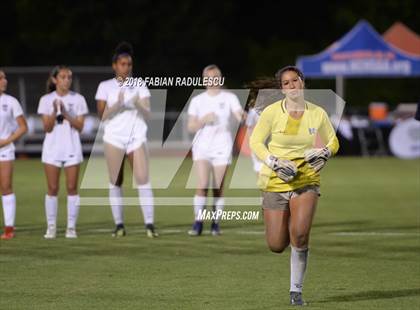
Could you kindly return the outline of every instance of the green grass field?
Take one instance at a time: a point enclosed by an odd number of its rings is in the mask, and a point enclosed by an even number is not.
[[[269,252],[264,242],[262,213],[258,222],[231,221],[222,223],[223,235],[217,238],[207,234],[196,239],[186,236],[192,220],[192,206],[161,206],[156,208],[156,224],[161,233],[160,239],[150,240],[145,236],[139,209],[134,206],[127,207],[125,214],[128,237],[113,240],[110,233],[113,225],[109,206],[83,206],[80,213],[77,240],[65,240],[64,235],[66,213],[62,189],[59,212],[59,237],[55,240],[44,240],[42,236],[45,230],[44,209],[45,181],[39,160],[16,161],[14,183],[18,202],[17,221],[17,237],[13,240],[0,242],[0,309],[288,309],[289,267],[289,251],[279,255]],[[330,161],[322,176],[322,194],[311,236],[309,269],[306,276],[304,296],[311,309],[419,309],[420,305],[420,165],[419,161],[403,161],[391,158],[337,158]],[[156,194],[192,196],[192,190],[185,190],[177,183],[170,189]],[[259,206],[229,207],[229,209],[260,210]],[[227,195],[241,195],[240,191],[228,191]],[[127,195],[134,195],[135,191],[127,190]],[[248,196],[258,191],[246,191]],[[184,171],[176,177],[183,178]]]

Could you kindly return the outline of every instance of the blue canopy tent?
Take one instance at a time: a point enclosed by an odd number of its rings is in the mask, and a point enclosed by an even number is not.
[[[344,98],[344,78],[377,78],[396,77],[407,78],[420,76],[420,57],[409,54],[388,44],[375,30],[367,21],[361,20],[349,32],[322,52],[316,55],[298,57],[297,62],[297,66],[302,70],[306,77],[313,78],[336,78],[336,93],[342,98]],[[381,131],[376,127],[369,126],[368,128],[357,128],[362,154],[366,156],[370,154],[369,146],[370,144],[369,132],[373,131],[378,147],[373,154],[380,155],[386,154],[384,144],[384,139]]]
[[[387,44],[383,39],[367,21],[361,20],[346,35],[322,52],[318,54],[310,56],[300,56],[297,60],[297,65],[304,73],[306,77],[313,78],[336,78],[336,93],[342,97],[344,96],[343,81],[343,77],[361,77],[365,78],[374,77],[415,77],[420,76],[420,57],[413,56],[405,53]]]

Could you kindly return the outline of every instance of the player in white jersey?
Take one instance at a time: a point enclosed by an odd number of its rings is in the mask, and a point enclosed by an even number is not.
[[[123,42],[117,48],[112,60],[112,65],[115,75],[112,79],[104,81],[99,84],[95,98],[97,102],[98,113],[102,120],[104,128],[104,148],[110,181],[109,190],[109,197],[113,218],[116,226],[113,236],[118,237],[125,236],[126,232],[124,227],[122,193],[123,173],[125,157],[129,160],[138,189],[139,201],[143,215],[147,236],[151,238],[157,237],[154,226],[154,199],[151,184],[149,180],[147,140],[147,126],[144,120],[150,115],[150,93],[145,84],[133,87],[123,86],[124,82],[132,73],[132,59],[133,51],[130,44]]]
[[[188,110],[188,127],[189,131],[195,133],[192,147],[192,151],[194,166],[198,179],[198,184],[194,198],[194,212],[195,220],[192,229],[188,234],[192,236],[197,236],[201,235],[203,227],[203,223],[200,217],[201,211],[205,208],[209,185],[209,179],[212,174],[213,184],[214,207],[216,212],[224,209],[223,183],[226,171],[231,162],[231,156],[233,144],[233,140],[229,125],[232,117],[236,118],[237,121],[241,121],[243,110],[236,95],[230,92],[223,90],[219,84],[215,84],[207,86],[207,90],[191,100]],[[203,69],[203,77],[213,78],[219,78],[222,76],[219,68],[215,65],[210,65]],[[220,235],[219,219],[212,221],[211,230],[212,235]]]
[[[248,112],[245,124],[246,124],[248,129],[247,131],[249,137],[258,121],[259,116],[255,109],[251,108]],[[254,171],[258,174],[262,166],[262,162],[257,158],[254,152],[251,152],[251,157]]]
[[[2,197],[2,203],[4,219],[4,231],[0,238],[4,240],[14,238],[14,232],[16,208],[16,198],[12,186],[13,164],[15,157],[15,151],[14,142],[27,132],[27,126],[22,109],[18,101],[13,97],[5,93],[7,86],[7,79],[4,71],[0,69],[0,189]]]
[[[76,224],[79,211],[80,199],[78,193],[78,180],[80,164],[83,160],[82,148],[79,134],[83,129],[85,115],[89,113],[85,98],[81,95],[70,90],[72,82],[72,71],[67,66],[56,66],[52,71],[47,82],[47,94],[41,97],[38,108],[38,114],[42,115],[44,130],[46,132],[42,150],[42,159],[46,176],[48,189],[45,199],[45,208],[47,224],[47,230],[44,236],[47,240],[56,238],[56,227],[58,203],[58,194],[61,168],[64,168],[64,172],[66,177],[67,199],[67,221],[66,238],[77,238],[76,229]]]
[[[264,108],[265,107],[273,102],[277,101],[278,91],[272,91],[278,88],[277,81],[271,78],[267,77],[262,77],[248,83],[244,86],[250,90],[248,98],[247,106],[249,107],[245,123],[247,127],[247,137],[248,141],[259,119],[259,115]],[[253,169],[258,175],[263,164],[257,157],[255,153],[251,149],[251,157],[253,165]]]

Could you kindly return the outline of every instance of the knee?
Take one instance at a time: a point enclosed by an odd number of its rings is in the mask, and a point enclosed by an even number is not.
[[[217,188],[213,189],[213,196],[216,197],[222,197],[223,195],[223,190],[221,189],[215,189]]]
[[[269,248],[271,252],[280,254],[286,250],[290,242],[269,240],[267,242]]]
[[[111,179],[110,181],[110,185],[118,187],[121,187],[123,182],[122,178],[118,178],[114,179]]]
[[[13,190],[11,185],[4,185],[6,186],[1,186],[0,189],[1,194],[4,195],[8,195],[13,193]]]
[[[209,186],[209,181],[207,177],[207,179],[202,177],[199,177],[198,179],[197,186],[197,190],[202,190],[206,192],[207,193]]]
[[[48,188],[48,195],[51,196],[57,196],[59,191],[59,186],[57,185],[49,185]]]
[[[123,183],[123,175],[120,171],[118,174],[114,175],[111,174],[110,177],[110,183],[114,185],[115,186],[121,187]]]
[[[271,252],[279,254],[283,253],[287,247],[288,246],[282,245],[269,245],[269,248]]]
[[[148,183],[149,181],[147,176],[140,176],[136,177],[136,182],[138,186],[140,186]]]
[[[204,193],[204,192],[207,193],[208,191],[209,184],[205,182],[199,182],[197,188],[197,192],[200,191]]]
[[[309,240],[309,235],[304,233],[298,233],[293,236],[293,245],[298,248],[304,248],[308,246]]]
[[[205,188],[198,188],[196,191],[196,195],[204,197],[206,197],[208,193],[208,190]]]
[[[77,186],[69,186],[68,185],[67,190],[68,195],[77,195],[78,191],[77,190]]]

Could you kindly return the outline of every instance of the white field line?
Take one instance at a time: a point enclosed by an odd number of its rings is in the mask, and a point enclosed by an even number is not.
[[[372,232],[333,232],[335,233],[330,233],[331,235],[342,236],[420,236],[420,232]]]
[[[189,227],[184,228],[186,229],[157,229],[157,232],[161,234],[186,234],[189,229]],[[228,234],[232,233],[242,235],[263,235],[265,231],[256,231],[234,230],[228,230]],[[89,230],[84,230],[85,232],[94,233],[111,233],[112,229],[87,229]],[[127,228],[127,232],[140,233],[144,232],[144,230],[142,229],[133,229]],[[204,230],[203,229],[203,234],[210,234],[210,231]],[[226,231],[222,230],[222,234]]]
[[[392,236],[420,236],[420,232],[358,232],[346,231],[344,232],[335,232],[329,233],[329,235],[340,236],[368,236],[366,237],[373,236],[385,237]],[[265,232],[262,230],[248,230],[228,229],[225,231],[222,226],[222,233],[230,234],[243,235],[263,235]],[[162,234],[186,234],[190,228],[188,225],[183,229],[158,229],[158,232]],[[112,227],[108,228],[82,229],[83,232],[94,233],[112,233]],[[44,229],[44,227],[38,226],[27,226],[20,228],[16,226],[16,231],[35,230],[40,229]],[[132,228],[128,227],[127,230],[130,233],[143,233],[145,230],[141,228]],[[203,234],[209,234],[210,232],[204,229]]]
[[[154,204],[157,206],[191,206],[193,202],[193,197],[154,197]],[[261,206],[262,202],[262,197],[225,197],[225,205],[240,206]],[[81,197],[80,202],[81,206],[109,206],[109,197]],[[123,205],[128,206],[139,206],[139,201],[137,197],[123,197]]]
[[[409,233],[399,232],[401,233],[393,232],[337,232],[335,233],[330,233],[331,235],[342,236],[385,236],[383,237],[390,236],[420,236],[420,233]],[[227,234],[231,234],[231,233],[239,235],[263,235],[266,233],[262,230],[235,230],[237,229],[230,230],[229,228],[226,232]],[[158,230],[159,233],[166,234],[183,234],[188,231],[188,227],[185,229],[164,229]],[[87,232],[94,232],[105,233],[110,232],[110,229],[91,229]],[[129,229],[130,232],[139,233],[143,232],[145,230],[139,229]],[[209,234],[209,231],[204,230],[202,234]],[[222,233],[225,232],[222,229]]]

